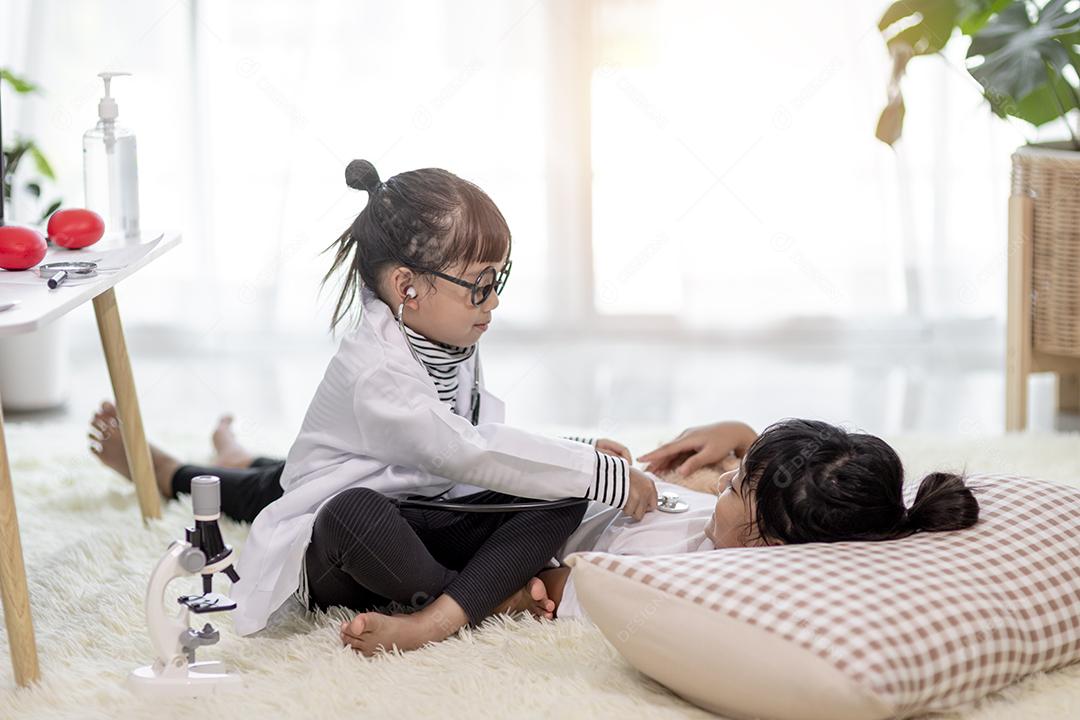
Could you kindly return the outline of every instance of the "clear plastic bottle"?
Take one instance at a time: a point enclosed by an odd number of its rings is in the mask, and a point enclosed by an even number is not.
[[[117,233],[130,240],[137,240],[140,233],[136,138],[132,130],[117,125],[118,107],[115,99],[110,96],[110,82],[113,77],[130,74],[117,72],[98,73],[105,83],[105,95],[98,104],[99,122],[83,135],[83,145],[85,206],[100,215],[104,219],[106,233]]]

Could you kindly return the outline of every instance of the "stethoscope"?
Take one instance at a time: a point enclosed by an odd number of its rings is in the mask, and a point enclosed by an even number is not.
[[[479,423],[480,399],[479,352],[474,352],[473,373],[473,383],[470,395],[470,423],[475,426]],[[412,355],[419,365],[427,372],[426,367],[413,345],[405,329],[403,322],[403,311],[406,299],[416,298],[416,290],[411,286],[406,289],[405,298],[399,306],[396,318],[399,329]]]
[[[436,500],[448,490],[434,497],[419,499],[408,498],[402,499],[390,498],[391,502],[400,507],[408,507],[479,513],[514,512],[529,510],[551,510],[591,502],[586,498],[566,498],[549,501],[532,500],[515,503],[503,503],[476,505]],[[477,351],[474,355],[473,382],[471,393],[470,418],[474,426],[479,423],[480,396],[479,354]],[[396,318],[401,333],[410,352],[419,365],[426,371],[426,367],[414,347],[405,330],[403,315],[405,301],[416,296],[415,288],[407,287],[405,297],[399,306]],[[689,510],[689,505],[675,493],[665,492],[658,497],[657,510],[668,513],[681,513]]]

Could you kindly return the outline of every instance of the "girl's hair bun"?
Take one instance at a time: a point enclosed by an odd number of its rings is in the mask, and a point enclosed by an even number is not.
[[[966,485],[962,476],[944,472],[934,472],[925,477],[919,487],[913,504],[907,511],[907,522],[913,528],[932,532],[964,529],[975,524],[979,516],[979,504],[972,491]]]
[[[366,160],[358,159],[350,162],[345,171],[346,184],[351,188],[365,191],[372,195],[382,184],[377,171],[372,163]]]

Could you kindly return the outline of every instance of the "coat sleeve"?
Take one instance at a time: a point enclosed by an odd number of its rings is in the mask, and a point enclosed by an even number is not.
[[[380,369],[359,379],[354,387],[353,406],[359,432],[359,451],[388,464],[413,467],[456,482],[479,486],[511,495],[540,499],[582,497],[619,508],[626,504],[629,487],[629,465],[623,459],[601,454],[588,445],[563,439],[545,437],[498,423],[484,423],[474,426],[440,401],[421,379],[384,360]]]

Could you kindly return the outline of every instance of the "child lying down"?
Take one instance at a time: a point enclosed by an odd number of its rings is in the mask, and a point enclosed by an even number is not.
[[[943,531],[967,528],[978,520],[978,501],[957,474],[934,473],[923,479],[911,508],[903,505],[903,465],[894,450],[882,440],[869,434],[853,433],[823,422],[790,418],[770,426],[749,445],[739,467],[720,473],[701,473],[679,481],[685,486],[706,481],[713,485],[712,493],[692,490],[657,479],[658,492],[676,492],[691,508],[682,514],[650,513],[637,523],[628,523],[606,508],[591,508],[575,533],[567,541],[561,557],[580,551],[597,551],[623,555],[658,555],[741,547],[818,542],[894,540],[920,531]],[[575,617],[584,615],[575,595],[572,569],[563,566],[540,574],[558,617]],[[704,431],[715,446],[727,448],[722,435],[740,430],[719,424]],[[650,453],[662,461],[668,457],[662,453]]]
[[[562,548],[559,559],[578,551],[598,551],[626,555],[656,555],[740,547],[817,542],[892,540],[918,532],[948,531],[968,528],[978,522],[979,504],[961,476],[934,472],[922,480],[912,506],[903,504],[903,465],[894,450],[880,438],[813,420],[789,419],[776,423],[757,436],[742,423],[719,423],[689,431],[679,439],[642,457],[650,470],[677,481],[677,485],[657,477],[658,492],[676,491],[691,509],[679,514],[652,512],[636,523],[615,509],[592,501],[581,523]],[[223,511],[245,522],[282,493],[265,472],[273,461],[251,457],[237,442],[226,419],[213,434],[219,467],[197,469],[222,475]],[[561,566],[543,570],[500,609],[509,612],[528,610],[539,617],[576,617],[584,615],[575,595],[571,568]],[[113,407],[106,403],[94,418],[91,436],[94,454],[126,476],[127,470]],[[152,448],[161,491],[169,497],[188,490],[172,481],[182,464],[156,448]],[[366,630],[359,630],[352,622],[341,625],[341,642],[367,654],[376,651]],[[713,472],[692,474],[703,465],[714,468]],[[719,473],[724,465],[735,467]]]

